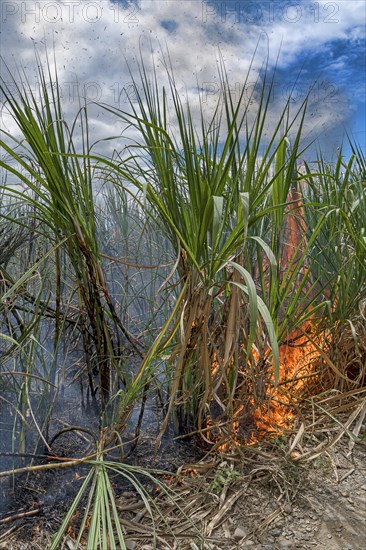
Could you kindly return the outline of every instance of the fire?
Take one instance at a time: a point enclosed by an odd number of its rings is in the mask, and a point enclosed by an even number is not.
[[[226,452],[236,446],[248,446],[257,444],[260,440],[266,437],[277,437],[284,434],[291,428],[296,416],[296,408],[307,381],[314,373],[314,366],[319,355],[315,346],[304,336],[297,334],[287,340],[292,343],[296,338],[297,345],[283,344],[280,348],[280,380],[278,386],[274,385],[273,367],[265,382],[264,394],[258,401],[254,400],[252,383],[248,383],[247,392],[248,398],[246,403],[237,403],[235,410],[231,419],[224,428],[215,433],[214,438],[218,443],[217,449],[221,452]],[[254,361],[259,364],[261,359],[257,350],[253,349]]]
[[[73,525],[75,521],[75,519],[76,521],[79,515],[79,511],[77,511],[71,516],[67,530],[68,535],[75,540],[76,536]]]
[[[77,535],[75,531],[75,523],[79,517],[80,514],[78,510],[71,516],[67,530],[68,535],[73,539],[77,539]],[[88,514],[88,515],[85,522],[84,529],[86,531],[89,527],[91,522],[92,516],[92,514]]]
[[[266,357],[269,350],[259,351],[253,348],[251,368],[245,366],[243,374],[244,380],[247,372],[246,392],[242,396],[246,403],[240,401],[236,404],[235,411],[231,418],[231,423],[225,434],[224,443],[220,442],[219,450],[227,450],[233,445],[254,445],[265,436],[280,435],[285,433],[293,424],[296,414],[296,407],[308,381],[316,373],[314,368],[319,357],[319,348],[308,338],[312,331],[311,321],[308,322],[288,336],[287,340],[280,348],[280,380],[278,386],[274,385],[273,367],[266,368]],[[280,266],[286,277],[292,277],[295,267],[301,259],[306,244],[305,239],[306,229],[303,214],[300,188],[294,186],[290,191],[288,198],[289,204],[283,233],[284,241]],[[296,279],[303,277],[305,271],[299,271],[293,285],[297,285]]]
[[[314,336],[312,322],[308,321],[290,333],[280,346],[279,353],[280,370],[279,375],[279,383],[275,386],[273,365],[270,360],[271,350],[264,344],[262,350],[253,346],[248,358],[245,342],[234,356],[229,354],[233,340],[228,337],[229,345],[219,346],[210,352],[210,373],[212,379],[217,379],[215,393],[210,402],[210,412],[205,418],[205,426],[200,432],[202,438],[211,444],[216,444],[215,448],[222,451],[230,449],[234,446],[253,445],[266,436],[276,436],[284,434],[291,428],[297,413],[297,408],[310,380],[316,376],[315,367],[319,362],[320,352],[319,340],[325,335]],[[301,190],[296,183],[290,190],[288,196],[289,203],[279,238],[283,240],[278,260],[279,275],[290,288],[286,291],[284,302],[288,297],[289,293],[301,290],[308,292],[310,283],[307,278],[308,273],[304,256],[306,248],[306,229],[302,207]],[[265,279],[270,273],[269,261],[264,258],[262,275]],[[235,373],[235,381],[231,383],[230,370]],[[194,330],[198,324],[193,323]],[[229,397],[228,390],[233,392]],[[258,271],[254,278],[260,275]]]
[[[259,431],[266,433],[273,433],[280,435],[290,428],[295,418],[295,406],[304,388],[307,379],[311,376],[314,371],[314,366],[319,355],[315,346],[304,336],[298,339],[296,347],[289,345],[284,345],[280,346],[280,382],[276,388],[273,384],[270,391],[269,400],[267,404],[267,411],[261,408],[257,408],[254,413],[254,418]],[[293,335],[292,341],[299,335]],[[253,443],[257,442],[255,437]]]
[[[243,366],[238,368],[242,379],[241,388],[241,395],[234,396],[231,411],[227,410],[227,414],[215,417],[211,414],[206,417],[205,426],[201,435],[210,444],[217,444],[216,448],[222,452],[229,450],[234,446],[245,446],[257,444],[263,438],[283,435],[291,428],[296,416],[296,408],[310,378],[316,375],[315,370],[319,356],[318,345],[309,340],[312,331],[310,321],[301,328],[289,335],[286,342],[279,349],[280,369],[279,384],[275,387],[273,366],[268,359],[270,350],[266,349],[260,352],[254,345],[251,352],[252,357],[250,361],[246,362],[246,351],[242,345]],[[214,351],[211,363],[211,370],[213,377],[220,368],[220,360]]]
[[[273,434],[280,435],[290,428],[295,418],[295,405],[303,390],[307,379],[312,375],[319,353],[316,347],[307,336],[311,331],[311,322],[307,322],[298,330],[289,335],[286,343],[280,346],[279,352],[280,356],[280,381],[278,387],[274,386],[272,374],[271,380],[266,385],[266,396],[265,405],[261,405],[255,408],[253,416],[256,425],[257,433],[253,433],[250,438],[249,444],[255,444],[265,434]],[[306,232],[302,208],[301,193],[296,186],[291,189],[288,198],[289,202],[288,213],[285,223],[284,233],[285,243],[283,247],[281,262],[281,268],[287,271],[287,276],[291,276],[295,266],[301,259],[305,244],[303,236]]]

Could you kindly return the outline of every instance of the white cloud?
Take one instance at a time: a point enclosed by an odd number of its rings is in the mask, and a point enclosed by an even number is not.
[[[52,67],[54,46],[65,114],[75,113],[78,103],[78,94],[85,94],[88,98],[124,107],[122,90],[132,81],[125,64],[125,57],[135,74],[141,44],[147,61],[150,40],[154,50],[159,83],[167,83],[162,62],[162,53],[168,49],[179,89],[189,91],[194,116],[199,112],[197,80],[203,91],[208,112],[218,99],[219,85],[217,66],[220,47],[233,90],[239,89],[245,79],[254,49],[258,41],[258,51],[249,82],[254,82],[268,52],[271,65],[275,62],[280,47],[279,67],[283,69],[298,58],[319,51],[326,51],[330,43],[337,39],[348,40],[350,44],[363,38],[364,5],[363,1],[331,2],[324,0],[317,2],[217,2],[214,9],[213,2],[142,0],[138,3],[113,3],[107,0],[20,1],[2,1],[2,42],[5,60],[12,66],[15,62],[29,68],[34,79],[34,43],[44,60],[44,42],[48,47]],[[344,98],[340,95],[338,105],[317,105],[316,126],[339,124],[339,119],[347,117]],[[93,109],[93,130],[96,140],[114,131],[105,112],[96,114]],[[174,34],[161,26],[161,21],[174,22]],[[281,107],[279,100],[271,105],[273,120]],[[333,68],[341,69],[345,59],[332,60]],[[6,118],[6,125],[13,131],[14,125]],[[285,96],[285,86],[280,93]]]

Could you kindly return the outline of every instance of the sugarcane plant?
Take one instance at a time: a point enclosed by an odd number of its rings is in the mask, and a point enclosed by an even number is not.
[[[334,165],[327,164],[320,152],[314,168],[305,162],[306,171],[303,182],[304,215],[307,237],[312,239],[308,252],[310,271],[315,282],[317,294],[330,304],[325,313],[317,319],[316,333],[326,335],[326,356],[331,369],[324,369],[324,383],[326,387],[333,376],[332,386],[343,392],[355,389],[363,385],[366,379],[366,372],[364,360],[365,348],[363,341],[366,291],[365,285],[366,275],[366,218],[365,185],[365,157],[360,147],[350,139],[351,149],[353,153],[346,162],[341,149]],[[314,239],[310,237],[310,230],[321,216],[324,220]]]
[[[297,157],[301,154],[300,140],[306,109],[306,98],[294,113],[290,113],[290,98],[283,109],[269,137],[264,138],[271,98],[273,81],[264,73],[260,97],[253,113],[252,101],[244,101],[249,72],[244,82],[240,98],[236,102],[231,94],[223,62],[219,71],[222,92],[212,116],[207,118],[200,96],[199,122],[194,120],[188,98],[185,103],[180,96],[169,59],[165,60],[167,86],[160,86],[154,62],[150,73],[141,55],[137,78],[130,72],[134,88],[133,99],[125,110],[107,105],[102,106],[134,129],[138,137],[127,148],[123,164],[104,159],[104,165],[137,189],[136,198],[165,230],[176,253],[176,267],[180,282],[179,308],[173,325],[155,353],[169,356],[167,363],[171,373],[170,396],[160,438],[169,421],[169,413],[173,412],[180,429],[197,432],[211,444],[231,436],[233,425],[249,419],[251,410],[267,398],[261,389],[265,380],[275,384],[279,381],[278,324],[279,295],[274,292],[280,247],[279,236],[283,226],[289,190],[295,179]],[[261,263],[264,259],[270,267],[270,281],[264,282],[263,271],[259,281],[252,264],[253,244]],[[272,240],[267,239],[269,232],[255,233],[267,219],[272,217]],[[287,146],[290,135],[293,143],[291,148]],[[269,286],[272,299],[267,300]]]
[[[88,155],[93,147],[90,143],[87,106],[81,103],[78,111],[70,126],[63,116],[57,71],[52,75],[49,58],[44,69],[36,51],[40,97],[33,91],[25,72],[19,72],[20,84],[9,71],[9,80],[1,79],[1,89],[6,107],[19,129],[19,137],[4,130],[0,145],[7,154],[0,164],[13,178],[12,185],[8,184],[5,189],[6,193],[19,198],[25,203],[31,204],[42,223],[48,225],[51,242],[57,243],[64,239],[68,259],[76,280],[80,318],[86,317],[83,333],[85,348],[91,350],[88,355],[95,355],[96,360],[90,368],[97,367],[99,371],[100,400],[103,409],[110,395],[112,379],[119,374],[115,368],[116,342],[112,331],[119,332],[135,347],[132,335],[128,333],[115,309],[108,289],[101,259],[96,228],[94,186],[96,179],[95,170]],[[61,299],[60,290],[61,270],[60,251],[57,247],[55,260],[57,288],[56,292],[58,305]],[[81,138],[81,151],[76,144],[76,132]]]

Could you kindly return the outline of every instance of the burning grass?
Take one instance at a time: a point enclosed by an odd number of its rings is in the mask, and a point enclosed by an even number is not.
[[[365,381],[366,349],[364,344],[365,326],[364,319],[360,318],[357,323],[347,325],[331,339],[329,334],[325,333],[315,336],[310,322],[302,330],[298,330],[291,334],[286,343],[279,346],[280,366],[279,382],[275,385],[272,365],[267,367],[265,374],[259,370],[249,375],[247,369],[243,377],[260,378],[263,390],[259,398],[250,380],[246,389],[246,404],[243,397],[234,401],[232,418],[225,421],[222,417],[215,421],[212,417],[208,418],[204,438],[218,451],[228,456],[248,446],[263,445],[264,441],[276,440],[283,437],[286,442],[296,430],[295,426],[312,411],[315,418],[330,425],[335,421],[341,427],[356,415],[365,408],[366,385]],[[253,364],[263,364],[258,351],[253,349]],[[213,366],[213,372],[218,368],[216,360]],[[311,421],[308,427],[311,431]]]
[[[214,422],[212,418],[208,419],[205,438],[215,445],[216,450],[228,452],[236,447],[256,445],[264,439],[275,438],[291,433],[293,425],[300,412],[309,380],[318,376],[317,368],[320,356],[318,350],[305,334],[292,336],[291,340],[297,343],[293,345],[285,344],[279,347],[280,366],[279,371],[279,381],[275,385],[273,368],[267,359],[261,360],[257,350],[253,350],[252,366],[255,365],[255,372],[248,373],[249,369],[242,369],[241,374],[243,380],[248,379],[247,383],[244,402],[243,394],[234,401],[232,419],[224,422],[222,418]],[[262,383],[261,393],[259,394],[258,378]],[[252,379],[257,381],[254,389]],[[214,365],[214,372],[218,367]],[[262,369],[265,364],[265,373]]]

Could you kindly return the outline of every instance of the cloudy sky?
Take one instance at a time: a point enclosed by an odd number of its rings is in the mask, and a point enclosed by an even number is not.
[[[311,85],[309,114],[305,132],[309,139],[317,137],[329,162],[349,131],[365,149],[365,34],[366,4],[365,0],[307,1],[288,2],[281,0],[256,1],[220,0],[205,2],[198,0],[53,0],[39,1],[1,0],[1,47],[3,58],[14,74],[15,64],[24,67],[36,91],[34,46],[43,58],[45,45],[52,54],[54,48],[65,115],[72,114],[78,103],[78,95],[122,108],[127,104],[124,90],[130,90],[131,78],[127,69],[126,60],[134,73],[141,46],[147,59],[150,48],[154,51],[159,76],[164,82],[162,55],[169,51],[177,83],[183,93],[188,93],[193,106],[198,108],[199,91],[206,109],[212,108],[221,93],[216,65],[220,51],[224,59],[233,93],[239,96],[256,46],[257,50],[247,86],[249,96],[268,56],[270,72],[276,63],[274,94],[271,103],[271,117],[275,119],[292,88],[294,107],[299,106]],[[94,140],[122,132],[121,128],[105,113],[93,107],[91,119]],[[3,107],[0,119],[4,128],[14,132],[14,126]],[[0,71],[4,80],[9,80],[3,64]]]

